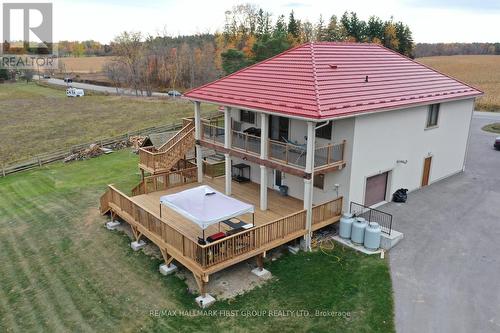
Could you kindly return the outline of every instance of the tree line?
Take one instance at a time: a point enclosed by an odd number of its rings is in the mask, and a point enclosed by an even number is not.
[[[322,15],[315,24],[307,20],[302,21],[295,18],[295,14],[293,10],[286,19],[284,15],[278,16],[274,22],[271,14],[253,5],[247,4],[236,6],[226,13],[226,19],[223,32],[215,36],[217,48],[220,52],[222,69],[228,74],[254,63],[271,57],[297,45],[313,41],[334,41],[378,43],[409,57],[413,57],[414,46],[411,29],[402,22],[396,22],[392,18],[385,21],[376,16],[372,16],[366,21],[359,18],[355,12],[345,12],[340,18],[335,15],[330,16],[326,23]]]
[[[172,89],[188,89],[212,81],[220,77],[221,73],[216,63],[216,50],[213,34],[174,37],[162,36],[149,36],[144,39],[140,32],[123,32],[112,41],[111,45],[115,59],[105,64],[104,70],[108,78],[117,89],[122,86],[129,87],[135,90],[137,95],[151,96],[153,89],[160,87],[168,87]]]
[[[126,86],[136,90],[137,94],[151,95],[153,88],[160,87],[168,87],[174,89],[189,89],[214,80],[222,75],[231,73],[249,65],[266,59],[297,45],[312,41],[342,41],[378,43],[412,58],[414,48],[411,30],[403,22],[396,22],[392,19],[384,21],[373,15],[366,21],[359,19],[355,12],[346,12],[339,18],[333,14],[326,23],[321,16],[316,23],[296,19],[293,10],[286,19],[283,14],[274,19],[270,13],[254,5],[247,4],[236,6],[226,12],[223,31],[215,34],[205,34],[175,37],[161,36],[144,36],[138,32],[125,32],[116,37],[109,46],[116,59],[104,65],[109,80],[117,87]]]
[[[460,55],[500,55],[500,43],[428,43],[417,43],[415,49],[415,57],[439,56]]]

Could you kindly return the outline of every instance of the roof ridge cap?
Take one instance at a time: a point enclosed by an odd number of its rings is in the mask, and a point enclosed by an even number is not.
[[[320,117],[322,116],[321,105],[320,106],[319,95],[317,78],[316,65],[314,49],[314,42],[309,43],[311,54],[311,59],[313,72],[314,90],[315,94],[316,104],[318,115]]]

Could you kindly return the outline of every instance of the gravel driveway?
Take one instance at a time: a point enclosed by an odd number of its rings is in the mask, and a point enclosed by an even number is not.
[[[494,134],[483,132],[480,127],[492,122],[500,122],[500,114],[476,113],[473,118],[469,150],[465,172],[451,177],[410,194],[407,204],[390,203],[380,208],[393,214],[395,219],[395,229],[404,233],[406,238],[390,251],[391,273],[394,287],[396,326],[399,332],[500,332],[500,152],[492,149]]]

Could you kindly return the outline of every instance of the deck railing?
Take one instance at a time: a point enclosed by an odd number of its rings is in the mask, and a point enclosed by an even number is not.
[[[261,150],[261,138],[257,136],[238,131],[232,130],[232,147],[248,152],[256,154],[260,154]]]
[[[324,146],[317,147],[315,150],[315,162],[314,164],[315,168],[318,168],[331,165],[333,164],[342,163],[343,161],[346,141],[345,140],[341,143],[337,144],[328,144]]]
[[[197,181],[197,167],[195,166],[184,169],[173,171],[167,173],[149,176],[145,177],[143,181],[136,186],[136,187],[132,189],[132,195],[134,196],[159,191],[166,190],[166,189],[185,184],[192,183]]]
[[[202,129],[202,139],[208,142],[210,142],[221,145],[224,145],[225,139],[225,131],[224,127],[214,126],[216,125],[211,125],[206,123],[202,123],[201,125]]]
[[[270,159],[278,161],[282,163],[302,168],[305,168],[306,164],[306,145],[292,144],[269,139],[269,155]],[[334,164],[343,162],[345,139],[342,143],[336,144],[329,144],[315,148],[315,160],[314,167],[318,168]]]
[[[123,218],[131,219],[146,229],[150,234],[146,235],[149,239],[162,242],[169,247],[168,250],[196,262],[199,251],[199,244],[190,238],[186,236],[181,232],[171,225],[167,223],[155,214],[133,202],[130,198],[111,185],[107,188],[109,193],[107,197],[109,206],[114,205],[114,210]],[[176,258],[182,262],[182,258]]]
[[[269,250],[306,234],[306,210],[301,210],[289,215],[249,229],[206,245],[202,245],[185,235],[169,222],[132,201],[129,197],[110,185],[107,192],[101,199],[101,207],[110,207],[119,215],[130,223],[132,221],[142,226],[149,232],[144,235],[160,246],[167,246],[172,255],[182,263],[184,258],[178,258],[177,256],[186,257],[192,263],[199,265],[200,270],[207,270],[216,265],[231,261],[238,262],[238,257],[247,258],[259,252]],[[313,225],[340,215],[342,203],[342,197],[313,208]]]
[[[312,226],[316,225],[336,217],[340,217],[342,211],[343,201],[343,197],[339,197],[335,199],[313,207]]]
[[[141,167],[145,167],[154,172],[168,172],[175,164],[180,159],[194,146],[194,127],[185,126],[181,132],[181,136],[175,138],[175,140],[169,140],[170,143],[168,149],[162,151],[158,151],[153,147],[139,148],[139,163]]]
[[[168,141],[158,148],[157,152],[163,152],[168,150],[169,149],[194,128],[194,121],[188,121],[183,119],[183,128],[180,130],[168,140]]]
[[[245,231],[225,238],[201,247],[200,257],[197,259],[203,268],[207,268],[223,262],[227,261],[251,251],[267,247],[271,248],[289,240],[291,237],[296,238],[306,233],[305,225],[306,219],[305,211],[302,210],[290,215],[262,225],[254,227]]]

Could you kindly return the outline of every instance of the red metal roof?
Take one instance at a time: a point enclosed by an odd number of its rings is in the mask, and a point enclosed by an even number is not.
[[[482,92],[464,83],[452,78],[377,44],[320,42],[304,44],[213,82],[191,90],[183,95],[189,99],[290,115],[317,119],[338,117],[360,113],[407,107],[417,104],[431,103],[461,98],[480,96]]]

